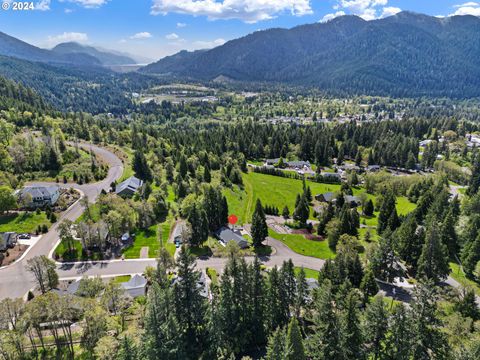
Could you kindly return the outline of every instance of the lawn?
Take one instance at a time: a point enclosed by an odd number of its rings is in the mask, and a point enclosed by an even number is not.
[[[9,232],[11,231],[19,233],[35,233],[38,226],[44,224],[50,227],[51,223],[47,218],[45,212],[38,214],[35,212],[22,212],[18,213],[0,216],[0,232]]]
[[[307,268],[303,268],[306,278],[309,278],[318,279],[319,273],[319,272],[320,271]],[[300,272],[301,268],[302,267],[295,267],[294,269],[296,274],[298,274]]]
[[[98,260],[102,260],[102,254],[99,252],[93,252],[89,257],[84,255],[82,251],[82,245],[80,241],[74,241],[74,250],[72,251],[69,250],[66,245],[62,240],[55,249],[54,254],[54,258],[65,262],[77,261]]]
[[[226,189],[224,194],[227,198],[229,206],[229,213],[237,215],[239,219],[239,224],[249,222],[253,213],[256,201],[259,198],[264,206],[268,205],[277,207],[281,213],[286,204],[292,214],[297,194],[303,193],[303,185],[301,180],[287,178],[251,172],[247,174],[243,174],[244,191],[237,187],[233,189]],[[323,184],[307,181],[307,186],[311,187],[312,197],[316,194],[327,192],[334,192],[340,190],[340,185],[336,184]]]
[[[100,208],[100,204],[96,203],[92,204],[89,204],[89,211],[93,221],[97,222],[101,220]],[[87,214],[85,210],[80,217],[75,221],[76,223],[85,222],[87,219]]]
[[[467,278],[464,273],[460,266],[456,263],[451,262],[450,265],[451,272],[450,274],[452,278],[464,286],[473,288],[476,294],[480,296],[480,284],[472,280]]]
[[[132,245],[124,250],[123,254],[125,258],[130,259],[140,258],[141,247],[149,247],[149,252],[148,254],[149,258],[155,258],[157,255],[161,244],[157,241],[157,234],[158,226],[161,226],[162,236],[162,240],[163,244],[172,256],[175,252],[175,246],[173,243],[169,243],[168,240],[172,223],[172,219],[167,219],[167,221],[159,225],[154,225],[149,228],[145,230],[137,231],[136,234],[135,239]]]
[[[252,216],[257,198],[261,199],[263,206],[268,205],[277,207],[281,213],[286,204],[292,214],[293,212],[297,194],[303,193],[303,184],[301,180],[280,177],[278,176],[268,175],[252,172],[243,175],[244,189],[235,186],[231,189],[225,189],[224,194],[227,198],[229,209],[229,213],[237,215],[239,219],[239,225],[250,221]],[[312,196],[322,193],[329,192],[336,192],[340,190],[340,184],[328,184],[306,181],[307,185],[311,188]],[[416,205],[408,201],[407,197],[397,197],[397,210],[400,216],[407,214],[415,209]],[[367,226],[377,226],[377,219],[378,213],[373,217],[367,220]],[[354,188],[353,193],[357,196],[366,191],[361,188]],[[367,194],[368,198],[375,202],[375,195]],[[310,217],[313,220],[313,210]]]
[[[310,240],[306,239],[303,235],[299,234],[279,234],[269,228],[269,236],[282,242],[295,252],[303,255],[308,256],[324,259],[331,259],[335,257],[335,253],[328,247],[328,241],[318,241]]]
[[[119,284],[127,282],[131,279],[131,276],[129,275],[123,275],[121,276],[117,276],[113,278],[113,282]]]

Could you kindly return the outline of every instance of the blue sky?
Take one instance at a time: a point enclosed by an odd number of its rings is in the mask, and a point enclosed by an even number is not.
[[[480,16],[480,1],[456,0],[129,0],[37,0],[33,2],[35,10],[19,11],[12,11],[12,0],[5,0],[10,6],[10,10],[0,10],[0,31],[4,32],[38,46],[48,48],[65,41],[75,41],[100,47],[128,52],[154,59],[169,55],[183,49],[191,50],[216,46],[230,40],[258,30],[274,27],[291,27],[302,24],[323,21],[345,14],[356,14],[368,20],[391,15],[401,10],[408,10],[436,16],[448,16],[454,14],[470,14]]]

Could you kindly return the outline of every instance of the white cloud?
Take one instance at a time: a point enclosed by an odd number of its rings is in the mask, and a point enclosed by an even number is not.
[[[74,10],[69,8],[65,8],[64,11],[66,14],[70,14],[70,13],[74,12]]]
[[[67,42],[74,42],[85,43],[88,41],[88,37],[86,33],[72,32],[63,32],[65,33],[53,36],[48,36],[48,37],[47,41],[50,46],[54,46],[60,43]]]
[[[165,38],[169,40],[176,40],[180,38],[179,35],[175,34],[176,33],[172,33],[165,36]]]
[[[336,11],[338,12],[328,14],[323,17],[320,22],[327,22],[337,17],[346,15],[347,14],[343,11]]]
[[[461,15],[468,15],[479,16],[480,18],[480,4],[476,2],[467,2],[467,3],[456,5],[453,7],[457,9],[454,13],[450,14],[450,16]]]
[[[74,3],[85,8],[97,8],[102,6],[108,2],[110,0],[68,0],[69,2]]]
[[[177,28],[183,28],[187,26],[187,25],[188,24],[179,22],[176,24]]]
[[[206,16],[210,19],[239,19],[247,23],[255,23],[259,21],[271,19],[285,12],[289,12],[293,15],[300,16],[313,13],[310,4],[310,0],[210,0],[153,0],[151,11],[151,15],[165,15],[172,12],[197,16]]]
[[[131,36],[130,35],[130,39],[143,39],[152,38],[153,36],[148,32],[140,32],[135,34]]]
[[[43,11],[47,11],[50,10],[50,5],[51,1],[49,0],[41,0],[35,4],[35,10]]]
[[[397,7],[385,6],[388,5],[388,0],[337,0],[337,3],[333,7],[337,12],[325,15],[322,21],[327,21],[332,19],[340,14],[351,14],[356,15],[368,21],[393,15],[401,11],[401,9]]]
[[[193,44],[193,48],[196,49],[206,49],[213,48],[219,46],[220,46],[226,43],[226,40],[225,40],[221,38],[211,41],[195,41]]]
[[[384,7],[381,16],[381,18],[383,18],[387,17],[392,16],[402,11],[400,8],[396,7]]]
[[[455,8],[468,7],[476,7],[480,5],[479,3],[475,2],[467,2],[463,4],[456,5],[452,6]]]

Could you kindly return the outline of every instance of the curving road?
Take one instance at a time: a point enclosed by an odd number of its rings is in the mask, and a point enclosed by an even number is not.
[[[52,253],[59,239],[57,229],[58,224],[64,219],[76,220],[84,212],[78,201],[65,212],[59,218],[57,223],[34,245],[28,251],[22,259],[9,266],[0,269],[0,300],[7,297],[14,298],[24,296],[34,285],[34,278],[25,268],[28,259],[41,255],[48,255]],[[57,269],[60,279],[71,279],[83,276],[99,276],[106,277],[118,275],[143,273],[147,266],[156,266],[156,259],[134,259],[130,260],[115,260],[95,262],[84,262],[59,264]],[[87,150],[92,150],[109,165],[109,171],[107,177],[100,182],[82,185],[74,184],[68,185],[82,192],[84,196],[88,196],[90,202],[95,202],[102,190],[108,191],[111,183],[119,179],[123,172],[123,165],[120,159],[111,152],[103,148],[88,144],[79,144],[79,146]],[[272,238],[267,238],[268,244],[274,247],[276,251],[274,255],[260,258],[266,266],[280,266],[284,261],[292,259],[296,266],[302,266],[313,269],[319,269],[324,265],[324,260],[301,255],[294,252],[281,242]],[[221,273],[228,259],[211,257],[207,259],[197,259],[197,269],[214,268]],[[253,261],[253,257],[247,257],[247,261]]]
[[[75,202],[68,210],[63,213],[54,226],[34,245],[29,248],[25,256],[20,260],[4,268],[0,269],[0,299],[8,297],[12,298],[21,297],[33,287],[33,277],[25,268],[27,260],[39,255],[48,255],[54,248],[58,240],[57,225],[64,219],[76,220],[82,214],[83,210],[79,202]],[[120,159],[111,152],[103,148],[93,145],[80,143],[79,146],[87,150],[93,150],[96,154],[100,158],[109,165],[109,171],[107,177],[102,181],[95,183],[81,185],[75,184],[69,184],[68,186],[79,190],[88,197],[91,202],[95,201],[103,189],[108,191],[112,182],[117,180],[122,176],[123,170],[123,165]]]

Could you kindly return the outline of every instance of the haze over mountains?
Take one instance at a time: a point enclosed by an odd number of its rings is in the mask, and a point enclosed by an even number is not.
[[[280,83],[318,88],[336,93],[365,94],[383,94],[397,96],[440,96],[467,97],[480,95],[480,19],[473,16],[457,16],[440,19],[435,17],[407,12],[403,12],[381,20],[367,21],[355,16],[343,16],[328,22],[300,26],[290,29],[273,29],[257,32],[207,51],[183,52],[163,59],[142,69],[145,73],[160,74],[206,81],[219,80],[228,81]]]
[[[8,56],[31,61],[48,63],[53,64],[69,64],[83,66],[98,66],[121,65],[134,64],[138,62],[128,55],[111,52],[107,50],[100,50],[91,46],[82,45],[74,42],[60,43],[51,50],[39,48],[1,32],[0,33],[0,55]]]

